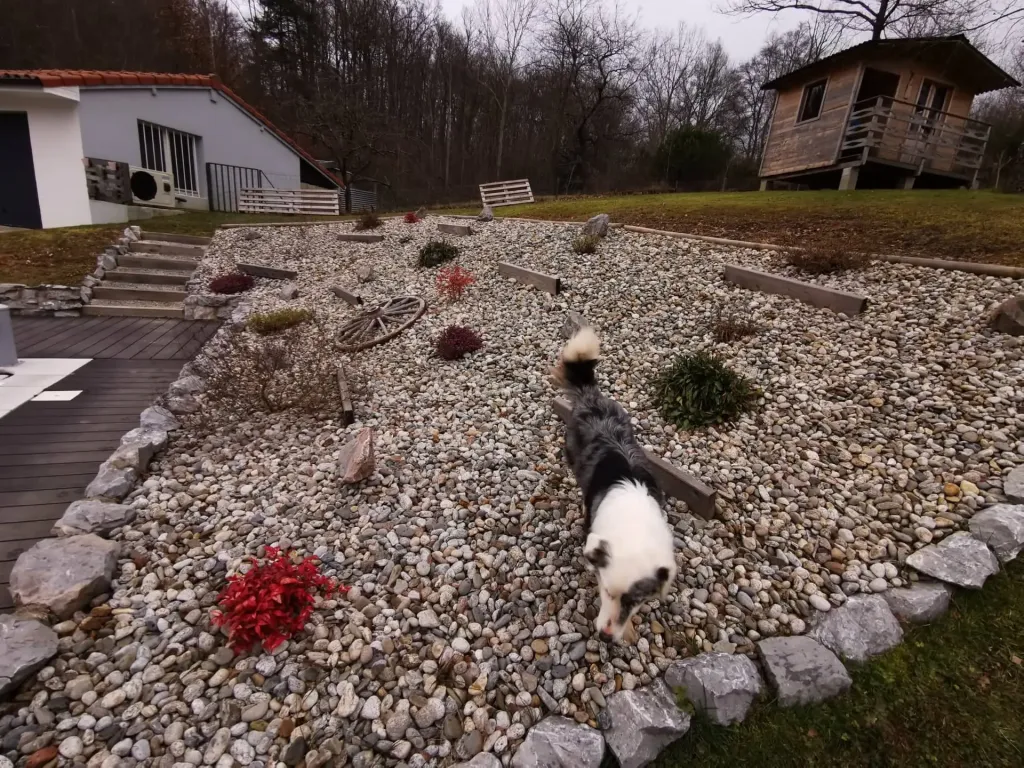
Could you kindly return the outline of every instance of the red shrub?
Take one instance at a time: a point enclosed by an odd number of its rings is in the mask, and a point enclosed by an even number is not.
[[[484,345],[481,337],[473,330],[463,326],[451,325],[442,331],[436,342],[436,351],[439,357],[448,360],[458,359],[468,353],[479,349]]]
[[[252,288],[255,283],[254,278],[248,275],[240,273],[227,273],[214,278],[211,282],[209,288],[211,292],[221,294],[236,294],[241,293]]]
[[[450,302],[459,300],[467,287],[476,282],[472,274],[458,266],[443,268],[437,274],[435,287],[438,295]]]
[[[414,224],[420,221],[415,212],[407,212],[404,217],[404,221],[409,224]]]
[[[317,590],[327,597],[336,592],[342,595],[348,592],[348,587],[338,585],[318,572],[318,558],[306,557],[297,567],[286,554],[273,547],[266,547],[266,562],[260,564],[252,557],[252,567],[244,574],[229,577],[227,586],[217,598],[222,610],[213,612],[213,620],[216,626],[228,626],[231,646],[238,653],[248,651],[260,641],[266,651],[272,651],[291,636],[301,631],[312,612]]]

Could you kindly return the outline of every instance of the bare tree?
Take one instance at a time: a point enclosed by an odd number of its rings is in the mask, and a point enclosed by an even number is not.
[[[477,0],[476,5],[466,12],[466,25],[476,32],[477,47],[483,63],[480,80],[491,96],[498,111],[498,125],[495,168],[497,179],[502,177],[503,154],[510,95],[514,85],[520,77],[523,67],[531,32],[538,18],[540,6],[539,0]]]

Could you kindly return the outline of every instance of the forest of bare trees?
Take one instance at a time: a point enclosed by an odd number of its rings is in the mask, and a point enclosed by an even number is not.
[[[479,182],[528,176],[539,194],[661,188],[728,189],[753,186],[771,112],[773,94],[761,91],[762,83],[851,43],[854,33],[890,36],[968,31],[972,39],[984,37],[994,21],[1003,23],[1001,35],[985,39],[988,54],[1024,75],[1024,49],[1013,30],[1018,4],[993,0],[736,0],[732,13],[778,12],[809,3],[822,11],[788,32],[771,34],[750,58],[738,61],[696,27],[649,30],[611,0],[479,0],[455,21],[420,0],[243,0],[87,0],[0,0],[0,68],[78,68],[213,73],[324,159],[332,161],[360,187],[375,183],[385,203],[473,199]],[[986,174],[989,184],[1003,183],[1024,166],[1024,95],[1019,88],[982,101],[977,111],[995,126]]]

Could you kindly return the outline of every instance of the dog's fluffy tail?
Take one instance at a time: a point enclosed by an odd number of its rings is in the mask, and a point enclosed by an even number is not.
[[[584,326],[565,344],[561,352],[559,363],[554,372],[555,379],[562,388],[571,389],[579,389],[590,386],[596,386],[595,369],[600,356],[600,341],[591,327]]]

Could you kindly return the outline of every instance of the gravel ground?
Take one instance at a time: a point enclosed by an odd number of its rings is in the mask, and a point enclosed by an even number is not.
[[[1002,498],[1000,475],[1024,460],[1024,345],[983,328],[987,309],[1022,289],[1012,280],[886,264],[813,281],[867,294],[871,308],[855,319],[731,287],[719,275],[726,261],[793,274],[765,253],[617,231],[591,256],[571,253],[576,227],[496,221],[455,242],[478,283],[455,305],[434,302],[435,271],[413,268],[418,248],[436,232],[434,217],[416,225],[390,220],[382,244],[338,243],[333,236],[349,224],[298,228],[220,231],[209,249],[193,288],[242,260],[297,269],[298,300],[281,300],[282,281],[261,280],[248,297],[256,311],[306,305],[332,329],[359,313],[328,292],[331,285],[356,287],[355,266],[372,264],[376,279],[357,287],[368,304],[398,294],[422,294],[432,305],[415,326],[388,343],[348,357],[358,384],[355,425],[283,412],[210,429],[187,425],[130,500],[141,511],[137,522],[115,536],[133,556],[123,562],[112,599],[84,623],[61,624],[62,650],[18,711],[0,721],[4,752],[13,757],[53,743],[74,764],[106,765],[297,765],[376,765],[446,765],[487,749],[507,763],[527,728],[550,710],[594,724],[608,694],[650,683],[676,658],[702,650],[749,651],[758,638],[805,632],[808,619],[859,592],[878,592],[907,583],[906,555],[956,530],[977,508]],[[669,602],[644,607],[636,644],[607,646],[592,635],[593,579],[583,570],[580,497],[560,458],[561,428],[548,405],[553,393],[547,374],[561,342],[559,330],[568,310],[580,311],[601,333],[605,356],[598,370],[604,388],[631,411],[643,444],[711,484],[719,493],[718,520],[702,521],[673,506],[680,571]],[[347,600],[322,602],[313,627],[271,655],[233,658],[208,616],[224,577],[268,544],[321,556],[326,571],[352,587]],[[650,380],[675,354],[710,346],[765,391],[760,410],[725,428],[687,434],[665,423],[650,403]],[[363,425],[376,431],[377,472],[358,487],[336,483],[338,448]],[[485,348],[456,363],[432,358],[432,339],[452,321],[481,331]],[[555,298],[496,275],[499,259],[563,276],[567,290]],[[760,333],[728,344],[713,344],[711,328],[719,310],[740,314],[760,327]]]

